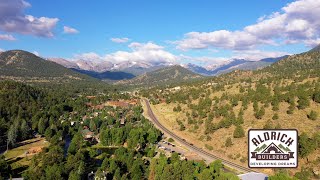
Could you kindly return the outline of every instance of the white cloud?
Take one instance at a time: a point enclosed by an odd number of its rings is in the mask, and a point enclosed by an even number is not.
[[[320,38],[316,38],[318,39],[314,39],[306,40],[304,42],[305,44],[310,47],[314,47],[320,44]]]
[[[256,43],[259,43],[272,44],[272,41],[265,40],[261,39],[259,39],[251,34],[244,31],[235,31],[233,32],[225,30],[219,30],[221,31],[208,32],[210,33],[202,32],[203,33],[197,32],[192,32],[185,35],[185,39],[182,40],[177,42],[178,46],[177,45],[178,49],[186,50],[189,49],[202,49],[212,47],[227,49],[241,50],[242,49],[250,49],[254,47]]]
[[[234,54],[231,59],[243,59],[247,60],[256,61],[266,58],[273,58],[280,57],[285,55],[289,55],[291,54],[287,52],[275,51],[270,51],[252,50],[247,50],[245,51],[234,51]]]
[[[184,61],[186,60],[191,61],[195,63],[199,63],[199,62],[203,64],[220,64],[225,62],[229,60],[230,60],[230,58],[222,57],[208,57],[204,56],[198,57],[194,57],[183,55],[181,53],[180,58],[183,62]]]
[[[110,39],[112,42],[119,43],[125,43],[131,40],[128,38],[112,38]]]
[[[151,42],[146,43],[142,43],[134,42],[130,44],[129,45],[128,47],[132,48],[134,50],[161,50],[165,48],[162,46],[160,46]]]
[[[7,34],[0,34],[0,40],[13,41],[17,40],[16,39],[16,38],[11,35]]]
[[[66,26],[63,27],[63,32],[66,34],[76,34],[80,32],[77,30],[77,29]]]
[[[177,60],[177,57],[169,52],[165,51],[163,47],[158,45],[151,42],[145,43],[140,43],[134,42],[129,45],[129,47],[133,50],[130,52],[122,51],[118,51],[114,53],[105,55],[105,59],[111,61],[111,62],[132,61],[142,61],[156,63],[166,63],[173,62]]]
[[[13,32],[22,34],[26,34],[43,37],[54,37],[53,30],[59,20],[58,18],[39,17],[35,17],[31,15],[26,15],[24,12],[25,9],[31,7],[29,3],[23,0],[2,0],[0,3],[0,30],[7,32]]]
[[[283,7],[281,12],[275,12],[268,16],[263,16],[258,19],[256,24],[250,25],[241,30],[235,31],[222,30],[210,32],[192,32],[185,34],[183,39],[175,42],[178,49],[186,50],[193,49],[202,49],[212,47],[234,50],[251,50],[255,48],[259,45],[265,45],[267,44],[276,45],[275,41],[277,40],[281,43],[304,43],[307,45],[314,45],[314,42],[320,38],[320,0],[299,0],[294,2],[290,3]]]
[[[135,62],[139,62],[139,61],[152,63],[157,64],[168,63],[172,63],[178,60],[179,58],[180,57],[176,56],[169,52],[164,50],[164,47],[158,45],[151,42],[145,43],[140,43],[134,42],[132,43],[127,46],[131,48],[131,51],[119,51],[101,56],[93,52],[76,55],[75,55],[73,59],[80,59],[88,61],[105,61],[110,62],[117,63],[125,61]]]

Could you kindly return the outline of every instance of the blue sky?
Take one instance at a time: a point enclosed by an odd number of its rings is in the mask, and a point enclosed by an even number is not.
[[[266,57],[272,57],[303,52],[320,42],[319,34],[320,30],[319,22],[320,3],[314,0],[300,0],[296,1],[282,0],[258,0],[236,1],[227,0],[221,1],[215,0],[170,0],[154,1],[146,0],[124,1],[90,1],[58,0],[45,1],[33,0],[1,0],[0,5],[0,44],[1,50],[21,49],[37,53],[44,57],[62,57],[68,59],[82,59],[90,61],[97,59],[105,61],[139,61],[185,63],[190,62],[206,66],[222,62],[228,59],[237,58],[244,58],[252,60],[256,60]]]

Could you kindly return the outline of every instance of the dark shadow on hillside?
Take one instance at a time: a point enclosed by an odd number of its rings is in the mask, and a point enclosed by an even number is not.
[[[11,164],[17,162],[22,159],[24,158],[21,157],[14,157],[7,160],[8,165],[9,164]]]
[[[101,73],[93,71],[82,70],[71,68],[71,70],[84,74],[85,74],[94,78],[101,79],[99,80],[105,79],[114,80],[118,80],[131,79],[135,77],[136,76],[130,73],[118,71],[117,72],[109,71],[101,72]]]

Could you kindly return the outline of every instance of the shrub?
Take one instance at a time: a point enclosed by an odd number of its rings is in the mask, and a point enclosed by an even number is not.
[[[231,138],[229,136],[226,140],[225,145],[227,147],[229,147],[233,145],[232,142]]]
[[[212,151],[213,149],[213,147],[211,145],[205,144],[205,146],[208,150]]]
[[[179,129],[180,131],[184,131],[186,129],[184,125],[182,124],[180,124],[180,128]]]
[[[317,112],[316,112],[312,110],[310,113],[309,115],[308,113],[308,118],[312,120],[316,120],[318,116]]]
[[[279,117],[277,113],[275,113],[272,118],[274,120],[280,119],[279,118]]]

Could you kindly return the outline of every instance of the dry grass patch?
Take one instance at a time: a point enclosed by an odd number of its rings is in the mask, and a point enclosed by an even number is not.
[[[32,156],[40,152],[41,152],[42,148],[50,146],[49,145],[49,143],[43,138],[33,138],[35,139],[31,139],[18,143],[21,144],[21,145],[15,148],[9,150],[4,154],[6,159],[11,165],[13,169],[20,168],[18,167],[29,165]]]

